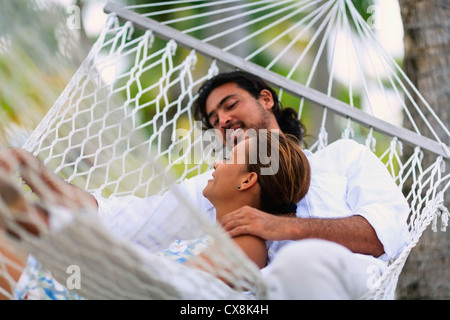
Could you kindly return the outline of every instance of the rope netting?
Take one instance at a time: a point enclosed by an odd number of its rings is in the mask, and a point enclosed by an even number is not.
[[[351,1],[230,1],[167,1],[138,6],[123,7],[108,3],[107,10],[112,12],[98,40],[62,94],[23,147],[38,158],[64,180],[87,191],[100,194],[106,198],[163,196],[169,188],[175,188],[178,203],[159,202],[154,206],[165,215],[150,216],[131,241],[109,231],[95,215],[52,205],[51,197],[39,204],[55,217],[54,228],[44,230],[39,238],[31,235],[15,222],[21,211],[5,198],[6,191],[34,200],[34,196],[19,180],[0,175],[12,190],[3,191],[0,200],[1,211],[8,213],[2,222],[15,232],[1,235],[14,245],[0,250],[0,279],[12,289],[17,281],[14,277],[29,252],[65,286],[67,278],[67,265],[78,265],[83,271],[83,289],[78,291],[85,298],[105,299],[188,298],[265,298],[266,287],[257,269],[214,223],[202,216],[192,202],[191,196],[176,188],[177,183],[206,171],[213,164],[215,140],[202,134],[200,123],[195,123],[191,109],[201,83],[219,73],[239,68],[262,75],[276,88],[284,105],[297,108],[300,120],[308,127],[307,147],[313,151],[319,150],[333,140],[340,138],[354,139],[370,147],[384,163],[399,187],[404,190],[411,209],[409,224],[411,236],[409,244],[381,276],[376,278],[367,298],[393,298],[398,277],[409,253],[429,223],[436,229],[440,217],[444,230],[448,219],[448,212],[444,205],[445,194],[450,184],[450,175],[444,169],[449,157],[447,142],[450,133],[401,69],[379,43],[373,31],[356,10]],[[212,236],[222,249],[209,253],[210,261],[199,270],[167,261],[154,254],[177,239],[194,239],[206,235]],[[351,61],[345,77],[338,68],[343,54]],[[410,156],[403,155],[403,144],[416,146]],[[434,161],[423,163],[424,153],[434,155]],[[0,293],[12,299],[11,291],[1,289]],[[12,259],[6,252],[14,252],[20,261]],[[214,56],[215,49],[222,49],[223,54]],[[173,274],[172,280],[165,280],[167,274]],[[29,172],[30,179],[39,174]],[[147,18],[160,19],[160,24]],[[227,285],[215,278],[226,279]]]
[[[351,0],[319,1],[302,0],[264,1],[247,1],[231,0],[227,1],[168,1],[127,7],[143,16],[157,20],[164,25],[172,27],[205,43],[212,44],[226,52],[230,52],[287,78],[347,102],[350,106],[362,109],[375,117],[396,125],[406,126],[420,135],[425,135],[441,143],[443,137],[449,137],[449,130],[418,91],[395,60],[382,45],[376,31],[375,16],[368,14],[377,10],[376,5],[360,10],[366,10],[367,20],[363,18]],[[298,108],[301,115],[305,99],[300,99]],[[174,13],[172,19],[167,18],[167,13]],[[425,124],[421,129],[420,120]]]

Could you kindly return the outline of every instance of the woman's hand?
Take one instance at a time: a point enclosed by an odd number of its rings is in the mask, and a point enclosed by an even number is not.
[[[27,199],[18,185],[7,172],[0,167],[0,228],[5,228],[11,236],[19,237],[14,228],[19,225],[30,233],[35,235],[39,235],[40,231],[48,226],[48,216],[47,212]]]
[[[88,193],[66,182],[56,174],[45,166],[40,160],[24,149],[12,149],[0,150],[0,169],[3,169],[6,173],[11,175],[16,172],[39,198],[43,203],[48,204],[62,206],[72,209],[90,208],[97,209],[97,204],[94,198]]]
[[[0,213],[3,219],[12,219],[32,234],[39,234],[37,225],[48,226],[48,214],[44,207],[49,206],[62,206],[70,209],[77,210],[85,208],[96,210],[97,204],[94,197],[85,191],[78,188],[66,182],[56,174],[45,166],[42,162],[27,151],[23,149],[9,149],[0,150]],[[25,182],[39,199],[39,205],[26,198],[23,191],[16,178],[16,174]]]

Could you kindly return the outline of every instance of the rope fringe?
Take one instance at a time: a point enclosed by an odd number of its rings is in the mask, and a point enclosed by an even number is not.
[[[442,192],[439,192],[429,205],[428,204],[427,209],[431,211],[431,212],[435,212],[431,227],[434,232],[437,232],[437,222],[440,218],[441,222],[441,226],[440,231],[446,232],[445,231],[447,230],[449,218],[450,218],[449,210],[444,206],[444,197]],[[428,209],[428,205],[431,208]]]

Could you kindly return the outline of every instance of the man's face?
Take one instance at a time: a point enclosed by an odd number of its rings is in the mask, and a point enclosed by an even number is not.
[[[263,129],[280,129],[271,109],[273,105],[273,100],[272,96],[268,90],[262,90],[258,99],[256,99],[249,93],[245,90],[240,88],[234,83],[227,83],[213,90],[206,101],[206,110],[209,122],[215,130],[219,130],[222,135],[224,144],[227,145],[232,145],[243,136],[246,131],[251,128],[256,130]]]

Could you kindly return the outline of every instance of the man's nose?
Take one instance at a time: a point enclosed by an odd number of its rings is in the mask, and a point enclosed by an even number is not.
[[[221,113],[223,114],[219,114],[219,125],[221,128],[225,128],[225,129],[229,127],[232,122],[231,119],[232,119],[230,114],[226,113]]]

